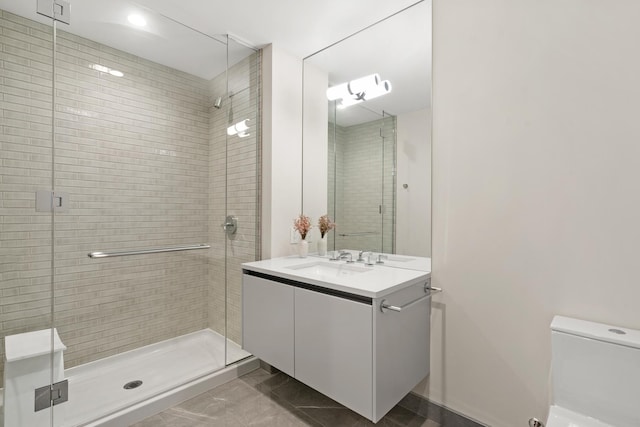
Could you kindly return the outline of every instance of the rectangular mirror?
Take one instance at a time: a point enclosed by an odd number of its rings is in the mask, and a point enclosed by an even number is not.
[[[303,212],[312,218],[314,226],[309,240],[312,253],[320,237],[316,221],[325,213],[338,225],[326,235],[328,250],[353,250],[431,257],[431,1],[423,0],[305,58],[303,72]]]

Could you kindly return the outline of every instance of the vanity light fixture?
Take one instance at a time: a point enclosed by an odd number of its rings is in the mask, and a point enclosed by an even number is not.
[[[107,73],[114,76],[119,77],[123,77],[124,73],[118,70],[112,69],[108,67],[102,65],[96,64],[92,64],[88,67],[96,71],[98,71],[102,73]]]
[[[367,76],[334,86],[327,89],[327,98],[330,100],[340,100],[338,104],[338,108],[342,109],[355,104],[384,95],[391,91],[391,84],[389,80],[381,81],[378,73]]]
[[[147,23],[145,18],[141,15],[136,13],[131,13],[133,14],[128,15],[127,20],[133,25],[140,27],[144,27]]]
[[[377,73],[363,77],[331,87],[327,89],[327,96],[329,100],[336,100],[342,98],[353,97],[364,92],[368,89],[377,86],[380,81],[379,75]]]
[[[391,90],[391,84],[389,80],[386,80],[381,82],[376,86],[369,89],[364,93],[364,100],[369,100],[381,96],[388,94]]]
[[[250,119],[245,119],[227,128],[227,134],[230,136],[237,135],[241,138],[251,135],[248,133],[249,127],[248,123]]]

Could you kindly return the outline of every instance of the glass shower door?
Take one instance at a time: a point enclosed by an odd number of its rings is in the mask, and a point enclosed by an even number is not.
[[[65,194],[68,210],[55,217],[55,323],[66,346],[65,370],[69,383],[70,400],[64,409],[64,425],[74,426],[109,415],[226,367],[226,310],[224,297],[225,283],[216,268],[225,265],[224,252],[217,251],[221,220],[214,215],[219,203],[216,187],[220,182],[216,134],[226,135],[226,126],[215,121],[220,109],[218,83],[227,84],[227,37],[205,35],[131,1],[112,3],[87,0],[74,3],[70,26],[58,29],[55,111],[55,189]]]
[[[53,229],[53,190],[52,87],[52,43],[54,31],[51,19],[40,16],[35,22],[21,17],[24,6],[15,2],[1,1],[0,8],[1,43],[3,55],[1,64],[3,81],[1,86],[0,175],[0,376],[2,380],[1,424],[5,426],[32,426],[41,427],[53,425],[50,384],[63,380],[59,357],[62,348],[52,327],[53,265],[52,233]]]
[[[220,151],[224,152],[225,176],[224,192],[225,196],[224,210],[225,222],[234,225],[225,227],[222,231],[225,244],[225,276],[226,332],[227,340],[226,363],[231,364],[251,355],[242,349],[242,263],[260,259],[260,229],[259,225],[260,207],[260,141],[260,77],[261,57],[259,51],[228,37],[227,47],[229,67],[227,71],[227,95],[223,118],[227,131]]]

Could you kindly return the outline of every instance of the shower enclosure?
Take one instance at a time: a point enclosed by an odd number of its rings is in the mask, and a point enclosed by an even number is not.
[[[88,425],[180,386],[206,377],[250,356],[241,349],[241,263],[260,259],[260,52],[225,35],[205,35],[151,10],[127,1],[102,2],[87,0],[69,5],[60,1],[35,12],[45,2],[0,0],[2,103],[0,147],[0,376],[21,362],[47,374],[45,408],[30,414],[37,423],[24,423],[28,427]],[[33,410],[33,391],[28,402],[8,395],[9,387],[4,388],[4,401]],[[64,373],[56,372],[57,357],[63,345]],[[24,343],[33,347],[31,353],[15,350]],[[0,425],[11,409],[7,404]],[[68,380],[58,388],[51,384]]]

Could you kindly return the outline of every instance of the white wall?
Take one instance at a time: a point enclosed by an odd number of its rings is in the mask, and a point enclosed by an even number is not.
[[[433,316],[432,371],[430,380],[416,389],[429,397],[495,427],[525,426],[529,416],[546,417],[549,394],[550,340],[549,325],[554,313],[640,329],[640,281],[636,278],[640,237],[640,121],[638,117],[640,58],[638,53],[640,3],[635,0],[602,1],[590,0],[434,0],[434,113],[433,282],[446,291],[435,299]]]
[[[290,232],[294,218],[300,213],[302,188],[301,178],[302,174],[302,60],[273,45],[268,45],[263,51],[263,150],[262,239],[262,258],[268,258],[289,255],[292,247],[289,242]]]
[[[431,257],[431,109],[422,109],[418,111],[397,115],[397,169],[396,192],[397,197],[396,214],[396,253],[400,254]],[[407,188],[402,187],[406,184]]]
[[[328,102],[326,96],[326,92],[328,85],[328,73],[316,67],[308,62],[304,64],[304,87],[303,166],[303,198],[304,214],[311,217],[313,227],[310,234],[310,251],[315,253],[320,235],[317,225],[319,217],[327,213],[328,171],[328,133],[327,129],[328,117]]]

